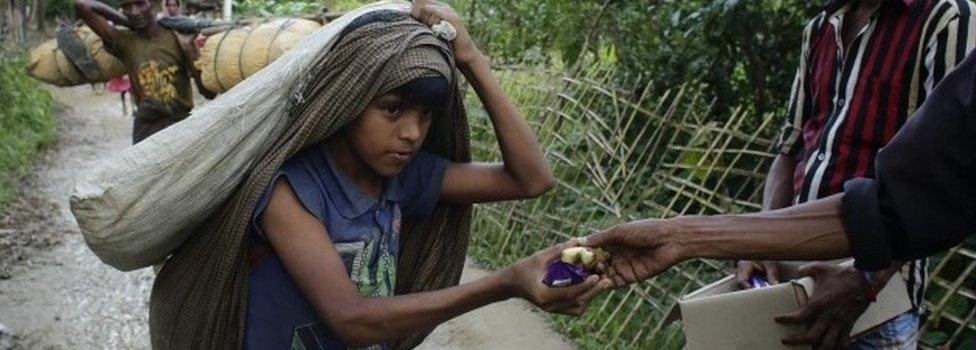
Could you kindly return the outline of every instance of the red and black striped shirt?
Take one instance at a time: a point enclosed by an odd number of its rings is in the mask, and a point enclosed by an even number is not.
[[[965,0],[885,0],[874,13],[867,26],[861,29],[848,47],[844,47],[840,34],[844,18],[854,1],[830,1],[822,14],[810,22],[805,29],[801,60],[792,92],[788,118],[778,145],[780,152],[795,158],[797,164],[794,176],[795,203],[800,203],[842,192],[844,182],[853,178],[874,176],[875,156],[914,112],[941,79],[974,48],[976,36],[976,21],[973,4]],[[905,272],[917,306],[921,304],[925,262],[911,262]]]

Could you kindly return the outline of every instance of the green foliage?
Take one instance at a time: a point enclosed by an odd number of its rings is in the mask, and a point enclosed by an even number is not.
[[[73,18],[74,14],[73,4],[75,0],[51,0],[45,2],[44,14],[45,18],[52,19],[62,19]],[[119,0],[97,0],[117,9],[118,7]]]
[[[565,62],[570,65],[583,58],[587,63],[595,60],[608,61],[616,66],[623,77],[637,77],[652,84],[653,93],[660,93],[670,88],[688,83],[697,83],[716,97],[715,115],[727,113],[732,106],[743,106],[760,114],[784,110],[800,50],[802,28],[818,11],[821,2],[773,0],[740,1],[736,0],[652,0],[630,1],[605,0],[554,1],[540,0],[469,0],[453,2],[469,19],[471,30],[484,50],[494,58],[506,62]]]
[[[235,14],[247,17],[260,17],[291,16],[312,15],[319,14],[324,7],[334,12],[342,12],[351,10],[372,1],[356,0],[243,0],[235,0],[233,5]]]
[[[330,10],[338,12],[344,12],[348,11],[353,10],[361,6],[376,1],[362,0],[327,0],[325,2]]]
[[[71,18],[73,15],[73,0],[52,0],[45,3],[44,14],[46,18],[51,19]]]
[[[53,113],[53,100],[49,93],[41,88],[37,82],[27,76],[24,70],[25,62],[23,54],[0,50],[0,87],[0,212],[16,193],[18,180],[33,163],[41,150],[56,139],[56,134]]]
[[[325,5],[319,1],[287,0],[282,1],[264,0],[235,0],[233,4],[235,15],[264,17],[283,16],[292,16],[318,13],[320,9]]]

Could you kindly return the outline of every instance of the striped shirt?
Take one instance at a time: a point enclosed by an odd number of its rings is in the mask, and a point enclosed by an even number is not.
[[[859,31],[848,47],[843,46],[841,26],[848,11],[853,9],[854,1],[829,1],[822,13],[806,26],[803,37],[802,56],[792,89],[787,120],[777,146],[780,152],[795,159],[797,164],[794,175],[794,203],[801,203],[839,193],[845,180],[861,177],[873,177],[875,156],[922,103],[938,82],[976,46],[976,8],[968,0],[885,0],[871,16],[868,24]],[[905,278],[916,309],[923,307],[926,261],[907,262],[902,272]]]

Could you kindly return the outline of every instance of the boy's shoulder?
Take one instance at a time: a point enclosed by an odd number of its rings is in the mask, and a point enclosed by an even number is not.
[[[291,176],[314,177],[319,178],[323,176],[331,176],[331,169],[330,169],[325,147],[321,145],[314,145],[298,152],[284,162],[280,168],[282,172],[286,172]]]
[[[328,208],[330,204],[328,198],[329,190],[335,180],[328,168],[324,155],[313,149],[305,149],[288,158],[278,169],[269,184],[255,212],[258,216],[272,195],[272,188],[281,180],[286,180],[293,193],[309,213],[324,222],[330,216]]]

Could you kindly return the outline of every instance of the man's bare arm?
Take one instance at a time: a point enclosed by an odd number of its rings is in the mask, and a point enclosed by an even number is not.
[[[115,29],[112,23],[125,26],[128,25],[128,20],[122,13],[114,9],[103,3],[92,0],[75,0],[74,5],[76,15],[80,18],[106,43],[113,43]]]
[[[807,260],[827,260],[850,256],[850,247],[842,220],[841,209],[842,193],[822,199],[782,209],[743,215],[699,216],[682,217],[666,220],[647,219],[625,223],[588,237],[584,241],[584,245],[603,247],[613,252],[611,264],[611,276],[618,286],[630,284],[657,275],[676,263],[698,257],[718,259]]]
[[[780,153],[774,160],[766,177],[762,206],[763,211],[774,210],[787,207],[792,204],[794,195],[793,187],[794,171],[796,163],[793,157]],[[748,289],[752,287],[750,282],[752,275],[759,273],[764,275],[772,283],[779,283],[779,274],[777,265],[772,261],[740,260],[737,264],[736,278],[740,287]]]
[[[774,210],[790,206],[792,204],[794,195],[793,187],[794,171],[797,162],[793,158],[786,155],[780,154],[774,160],[771,166],[764,185],[763,206],[763,210]]]
[[[775,260],[825,260],[845,257],[850,255],[848,243],[841,216],[841,202],[843,195],[839,194],[821,200],[809,202],[789,208],[743,215],[733,215],[706,217],[690,217],[674,219],[681,244],[700,257],[719,258],[757,258]]]

